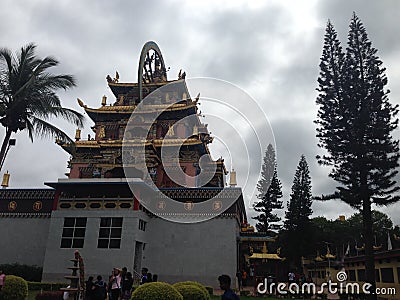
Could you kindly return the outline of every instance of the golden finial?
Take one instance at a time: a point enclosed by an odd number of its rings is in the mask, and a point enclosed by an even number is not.
[[[268,252],[266,244],[266,242],[264,242],[263,245],[262,249],[262,253],[267,254]]]
[[[233,168],[232,171],[230,173],[230,185],[231,187],[235,187],[237,184],[236,176],[236,172]]]
[[[103,105],[101,106],[105,106],[106,105],[107,97],[104,95],[103,95],[101,104]]]
[[[81,139],[81,130],[80,129],[76,129],[75,140],[78,141]]]
[[[10,174],[9,174],[7,169],[6,173],[3,174],[3,178],[1,186],[3,187],[3,189],[7,188],[9,185]]]

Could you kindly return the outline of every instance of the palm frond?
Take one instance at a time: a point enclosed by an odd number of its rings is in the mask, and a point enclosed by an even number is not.
[[[34,128],[34,134],[39,137],[49,137],[58,139],[62,141],[62,142],[66,142],[73,143],[73,141],[68,135],[58,128],[51,124],[41,119],[40,119],[33,116],[31,118],[31,122]]]

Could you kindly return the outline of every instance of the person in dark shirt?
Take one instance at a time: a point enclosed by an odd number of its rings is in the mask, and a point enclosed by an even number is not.
[[[219,280],[220,287],[224,292],[225,293],[221,296],[221,300],[240,300],[240,299],[232,290],[230,286],[231,284],[231,280],[230,276],[226,275],[222,275],[218,277],[218,282]]]
[[[93,292],[93,299],[96,300],[105,300],[107,295],[107,284],[102,280],[102,276],[98,275],[97,277],[97,281],[94,283],[95,287],[94,291]]]
[[[85,283],[85,299],[89,300],[93,300],[93,295],[95,287],[93,280],[94,278],[93,276],[89,276],[88,280]]]
[[[142,272],[141,270],[142,275],[141,282],[140,284],[144,284],[145,283],[149,281],[146,279],[148,279],[147,275],[148,273],[148,269],[146,268],[142,268]]]
[[[132,290],[133,282],[132,272],[127,272],[124,279],[122,283],[122,300],[127,300],[131,299]]]

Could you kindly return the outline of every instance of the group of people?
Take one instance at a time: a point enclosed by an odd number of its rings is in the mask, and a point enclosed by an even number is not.
[[[121,268],[123,269],[115,268],[113,269],[112,273],[109,277],[108,282],[103,281],[102,276],[97,276],[97,280],[95,282],[93,276],[90,276],[85,283],[85,300],[103,300],[107,299],[107,295],[109,300],[129,300],[131,297],[133,285],[134,281],[132,273],[128,271],[126,267]],[[142,284],[148,282],[157,281],[157,275],[153,275],[149,273],[147,268],[142,268],[142,274],[140,283]]]
[[[250,284],[252,284],[254,276],[254,266],[251,265],[248,269],[248,272],[246,269],[238,270],[238,271],[236,275],[238,281],[239,291],[242,287],[246,287],[248,283],[248,280],[250,280]]]

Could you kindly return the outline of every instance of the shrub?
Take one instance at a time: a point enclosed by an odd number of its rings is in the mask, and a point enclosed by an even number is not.
[[[199,288],[202,292],[206,300],[210,300],[210,294],[208,290],[203,285],[198,282],[192,281],[186,281],[184,282],[179,282],[174,284],[174,287],[178,288],[179,286],[184,285],[193,285]]]
[[[241,291],[240,292],[240,296],[249,296],[250,295],[250,291],[248,290],[243,290]]]
[[[37,294],[35,299],[38,300],[63,300],[63,292],[61,291],[47,291],[49,292],[45,292]]]
[[[149,282],[151,283],[146,283],[140,286],[133,292],[131,300],[183,300],[182,295],[178,292],[176,288],[175,288],[169,284],[162,282]]]
[[[213,295],[213,287],[209,286],[205,286],[205,288],[208,292],[210,296]]]
[[[207,300],[207,299],[204,293],[198,286],[191,284],[183,284],[181,285],[177,285],[176,288],[181,295],[183,296],[183,300]]]
[[[28,285],[26,281],[22,278],[17,276],[11,275],[6,275],[5,282],[1,292],[2,296],[2,299],[7,300],[24,300],[27,298],[28,292]]]
[[[23,278],[28,281],[37,281],[37,282],[41,281],[42,275],[42,268],[35,265],[31,266],[32,265],[24,265],[16,263],[12,263],[14,264],[1,264],[0,266],[0,270],[1,270],[6,274],[18,276]]]

